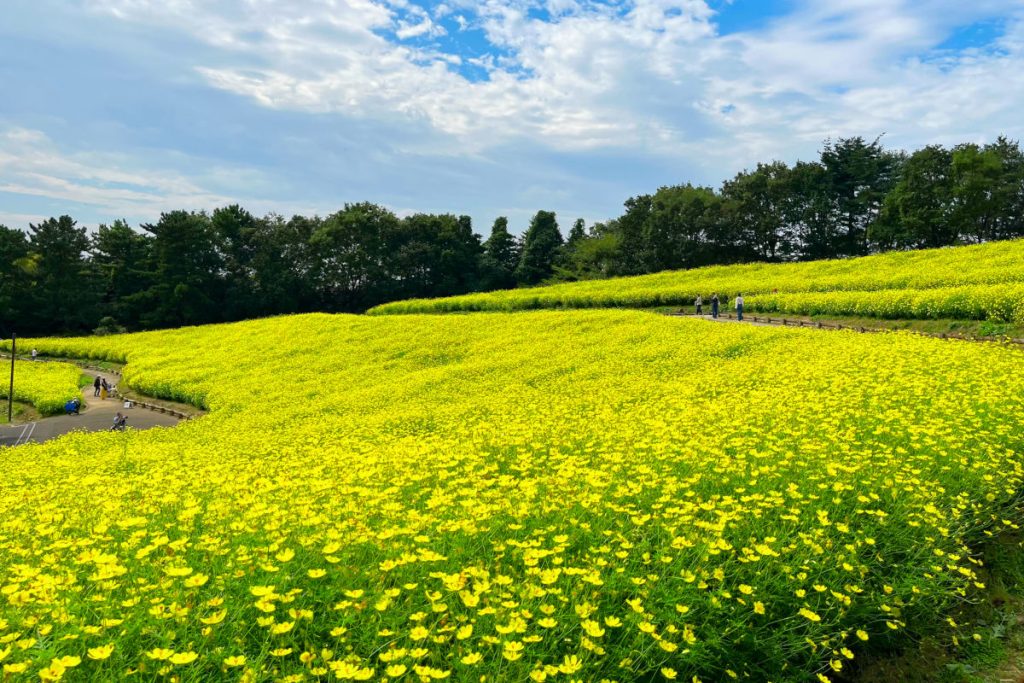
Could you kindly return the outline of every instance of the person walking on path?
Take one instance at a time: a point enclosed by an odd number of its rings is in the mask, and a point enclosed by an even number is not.
[[[99,397],[101,388],[101,376],[96,376],[93,383],[94,389],[94,397]]]
[[[106,400],[107,396],[109,392],[109,386],[105,378],[102,378],[101,381],[100,392],[100,396],[101,400]]]
[[[36,348],[31,349],[31,358],[32,362],[37,360],[38,352]]]
[[[738,293],[738,294],[735,300],[735,307],[737,314],[737,320],[742,322],[743,318],[743,313],[744,301],[742,293]]]
[[[696,315],[703,315],[702,306],[703,308],[703,301],[702,296],[698,294],[695,301],[696,311]]]
[[[712,315],[713,319],[717,319],[719,312],[719,298],[716,292],[711,299],[711,305]]]

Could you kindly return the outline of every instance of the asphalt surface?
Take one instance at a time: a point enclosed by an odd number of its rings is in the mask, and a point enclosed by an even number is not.
[[[105,401],[93,396],[94,390],[91,384],[83,388],[82,395],[83,404],[79,415],[63,415],[45,418],[22,424],[0,427],[0,446],[11,446],[31,442],[43,442],[73,431],[84,431],[93,432],[110,430],[117,412],[128,416],[127,429],[146,429],[159,426],[166,427],[178,425],[179,420],[171,415],[136,407],[125,409],[123,401],[109,396]],[[116,376],[100,372],[90,371],[85,373],[91,377],[99,376],[105,378],[112,387],[119,381]]]

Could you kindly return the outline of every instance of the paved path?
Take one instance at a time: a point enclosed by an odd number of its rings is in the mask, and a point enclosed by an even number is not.
[[[94,390],[91,384],[83,388],[82,394],[83,406],[80,415],[64,415],[40,419],[29,423],[0,427],[0,446],[10,446],[30,442],[42,442],[75,430],[94,431],[107,431],[112,425],[115,414],[119,411],[128,416],[128,428],[143,429],[160,426],[175,426],[180,421],[173,415],[137,408],[125,409],[123,401],[109,396],[105,401],[93,396]],[[84,371],[89,377],[103,376],[112,387],[119,381],[115,375],[94,371]]]

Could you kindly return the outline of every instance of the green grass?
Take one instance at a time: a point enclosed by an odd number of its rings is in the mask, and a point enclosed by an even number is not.
[[[13,404],[13,423],[19,423],[31,419],[38,415],[30,405],[16,400]],[[8,404],[5,398],[0,403],[0,424],[11,424],[8,420]]]

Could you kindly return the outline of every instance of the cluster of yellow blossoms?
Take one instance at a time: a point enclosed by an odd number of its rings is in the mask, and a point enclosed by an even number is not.
[[[145,393],[190,400],[212,412],[173,429],[72,435],[44,444],[0,450],[0,668],[11,679],[41,680],[314,681],[776,681],[827,680],[867,649],[897,639],[981,586],[977,543],[1012,524],[1024,474],[1024,379],[1019,351],[916,337],[719,325],[623,310],[449,316],[301,316],[134,335],[33,341],[46,354],[128,361],[123,380]]]
[[[79,380],[82,372],[76,367],[66,363],[15,361],[14,386],[14,400],[32,404],[42,415],[50,415],[63,412],[65,403],[71,399],[80,396]],[[9,392],[10,357],[0,363],[0,398],[7,399]]]
[[[1024,323],[1024,239],[953,248],[887,253],[860,258],[795,263],[716,266],[632,277],[581,282],[442,298],[399,301],[378,306],[370,312],[376,314],[430,313],[460,311],[507,311],[546,308],[573,308],[689,306],[700,293],[707,304],[711,294],[718,293],[724,310],[730,309],[736,293],[743,293],[748,310],[813,315],[930,319],[940,318],[1001,320]]]

